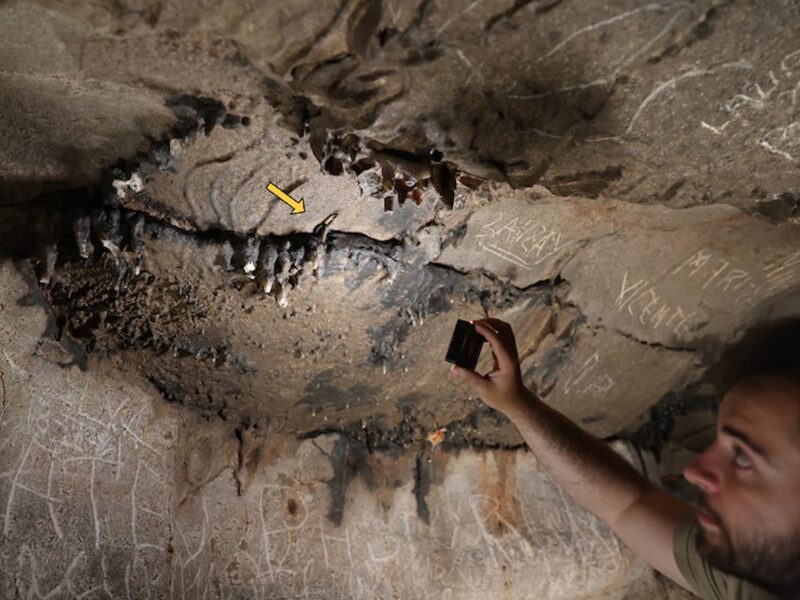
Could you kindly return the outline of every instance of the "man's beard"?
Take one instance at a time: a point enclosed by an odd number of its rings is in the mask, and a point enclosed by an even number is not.
[[[756,522],[753,532],[735,532],[733,535],[717,513],[709,506],[705,498],[701,498],[699,503],[701,508],[715,519],[720,529],[722,540],[716,543],[710,541],[702,527],[698,530],[696,542],[698,551],[711,565],[724,572],[748,581],[778,594],[784,594],[800,590],[800,532],[794,532],[785,536],[772,536],[759,529]]]

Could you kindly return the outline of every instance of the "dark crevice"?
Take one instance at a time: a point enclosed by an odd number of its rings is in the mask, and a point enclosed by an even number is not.
[[[755,204],[748,212],[775,225],[796,217],[800,214],[800,192],[794,191],[786,191],[781,193],[768,196],[766,191],[756,187],[751,193],[751,196],[758,199]]]
[[[542,0],[540,3],[539,0],[515,0],[514,4],[507,9],[487,19],[483,27],[484,32],[488,33],[497,23],[503,20],[510,20],[519,12],[530,4],[535,3],[534,12],[537,15],[546,13],[552,10],[562,3],[563,0]]]
[[[351,0],[341,0],[338,9],[334,12],[334,16],[312,37],[310,42],[298,47],[286,60],[286,64],[290,69],[311,53],[315,46],[321,42],[333,29],[343,15],[348,14],[346,9]]]
[[[536,14],[543,14],[548,12],[552,10],[561,4],[564,0],[543,0],[540,5],[537,6],[535,10]]]
[[[416,9],[414,19],[413,19],[404,33],[407,33],[413,29],[420,28],[428,15],[428,12],[431,6],[435,4],[432,0],[421,0]]]
[[[696,353],[698,348],[683,346],[675,346],[668,344],[642,339],[632,333],[621,330],[617,328],[612,328],[597,324],[590,325],[587,321],[585,325],[587,329],[591,331],[602,330],[609,331],[627,338],[637,343],[659,349],[662,349],[671,352]]]
[[[382,0],[362,0],[356,4],[347,27],[348,37],[348,46],[351,51],[356,53],[361,56],[365,56],[367,52],[367,48],[370,42],[377,31],[380,23],[382,12]]]
[[[661,194],[660,198],[660,202],[666,203],[672,200],[686,183],[688,178],[681,177],[672,184]]]
[[[601,194],[614,182],[622,178],[624,168],[620,165],[612,165],[604,168],[556,175],[542,179],[541,184],[558,196],[582,196],[592,198],[596,198]]]
[[[314,438],[309,438],[314,446],[324,455],[330,458],[330,453],[326,451],[320,446],[319,445]],[[302,439],[304,438],[299,438]]]
[[[89,216],[90,211],[105,206],[120,208],[127,199],[135,197],[129,185],[140,185],[156,172],[172,168],[176,162],[172,152],[172,144],[176,139],[179,144],[191,143],[196,137],[210,134],[216,127],[233,128],[249,125],[249,118],[229,112],[222,103],[212,98],[198,96],[182,95],[167,100],[167,104],[177,117],[165,135],[151,143],[150,150],[118,161],[101,172],[95,184],[77,188],[48,192],[28,201],[23,205],[0,205],[0,255],[29,257],[65,237],[64,229],[70,227],[76,217]],[[175,225],[189,229],[193,227],[191,221],[179,217],[166,207],[151,200],[152,208],[164,219]]]
[[[318,428],[309,431],[296,434],[297,439],[303,440],[312,439],[312,440],[317,437],[334,434],[346,434],[346,430],[338,426],[326,426]]]
[[[514,4],[506,10],[494,15],[485,21],[483,28],[484,32],[489,32],[499,21],[511,19],[517,13],[524,8],[537,0],[515,0]]]
[[[669,45],[656,55],[650,57],[646,60],[650,64],[656,64],[667,58],[675,57],[698,42],[709,38],[714,32],[719,22],[732,6],[734,0],[728,0],[724,2],[719,2],[712,6],[693,24],[689,30],[680,35],[676,41]]]

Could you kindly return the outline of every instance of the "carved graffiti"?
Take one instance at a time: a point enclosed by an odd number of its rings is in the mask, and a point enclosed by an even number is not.
[[[541,264],[564,250],[570,243],[561,232],[551,228],[532,218],[523,219],[517,216],[505,220],[502,212],[494,220],[483,225],[476,238],[481,249],[521,268],[528,269]]]

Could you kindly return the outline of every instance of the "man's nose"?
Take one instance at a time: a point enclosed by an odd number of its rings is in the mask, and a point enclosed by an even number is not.
[[[684,468],[683,474],[687,481],[691,483],[707,494],[712,494],[719,491],[720,483],[720,473],[717,454],[716,444],[707,449]]]

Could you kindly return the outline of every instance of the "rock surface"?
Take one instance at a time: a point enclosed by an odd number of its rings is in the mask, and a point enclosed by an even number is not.
[[[178,0],[34,1],[0,5],[0,134],[0,272],[3,395],[2,496],[5,500],[2,590],[23,595],[144,595],[196,594],[306,597],[445,596],[625,597],[673,593],[654,580],[538,473],[512,424],[448,379],[443,357],[456,318],[498,317],[514,325],[525,380],[545,399],[600,437],[627,436],[648,427],[668,436],[672,415],[688,405],[704,408],[718,391],[701,386],[707,363],[752,325],[799,314],[798,194],[800,61],[796,3],[673,2],[615,0],[590,6],[559,0],[373,0],[251,3]],[[271,182],[305,204],[299,215],[266,189]],[[443,443],[432,450],[424,439],[442,427]],[[485,351],[478,371],[492,367]]]
[[[323,434],[301,441],[255,424],[237,429],[224,421],[204,422],[186,411],[165,405],[154,387],[91,363],[88,370],[54,367],[58,359],[39,334],[47,329],[47,313],[31,296],[29,307],[18,304],[30,287],[7,261],[0,268],[3,285],[0,298],[5,317],[0,327],[3,383],[0,460],[7,470],[0,486],[3,502],[0,591],[4,597],[126,597],[371,598],[427,598],[433,590],[444,597],[481,598],[489,594],[510,597],[564,598],[591,595],[613,599],[645,594],[667,597],[664,584],[630,555],[601,524],[570,503],[537,466],[534,456],[523,451],[449,451],[423,443],[407,451],[368,455],[359,442],[344,434]]]

